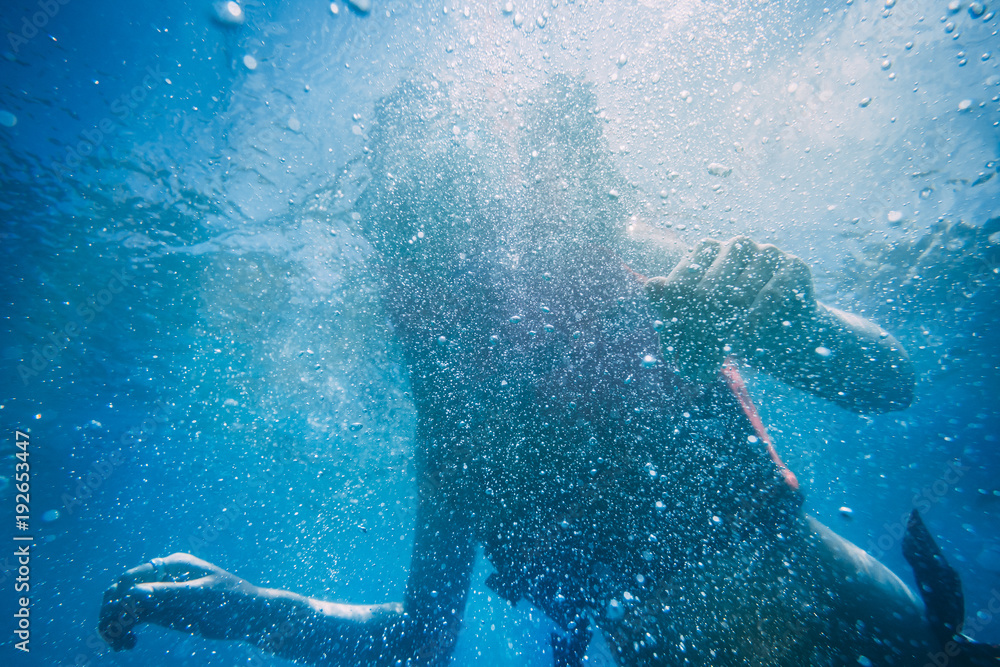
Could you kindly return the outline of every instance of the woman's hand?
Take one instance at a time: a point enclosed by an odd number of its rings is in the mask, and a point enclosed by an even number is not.
[[[646,291],[662,322],[661,341],[666,356],[673,355],[680,373],[703,384],[714,380],[729,353],[786,383],[808,391],[854,412],[870,413],[904,409],[913,401],[916,373],[900,343],[874,323],[816,302],[810,270],[802,260],[771,245],[760,245],[745,237],[736,237],[724,243],[711,239],[704,240],[666,276],[648,280]]]
[[[780,336],[783,329],[791,329],[789,323],[811,316],[817,308],[809,268],[802,260],[769,244],[761,245],[745,237],[736,237],[723,243],[713,239],[702,240],[666,277],[651,278],[647,284],[647,292],[664,325],[660,338],[667,354],[674,353],[680,373],[697,381],[706,382],[714,379],[727,355],[735,351],[755,350],[758,341]]]
[[[177,553],[165,558],[158,558],[125,572],[116,584],[106,591],[100,613],[99,631],[103,639],[116,651],[131,649],[137,644],[133,628],[146,622],[210,638],[239,639],[231,636],[247,600],[256,596],[256,587],[210,563],[189,554]]]

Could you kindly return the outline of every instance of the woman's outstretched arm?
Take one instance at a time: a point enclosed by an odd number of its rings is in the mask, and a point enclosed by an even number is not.
[[[453,648],[465,602],[474,556],[469,527],[438,498],[420,499],[416,536],[405,602],[374,605],[354,605],[326,602],[289,591],[259,587],[192,555],[180,553],[146,563],[126,572],[105,594],[99,621],[100,634],[114,650],[132,649],[136,644],[135,626],[149,623],[213,639],[243,641],[285,658],[308,663],[356,665],[381,665],[409,659],[423,665],[445,664]]]

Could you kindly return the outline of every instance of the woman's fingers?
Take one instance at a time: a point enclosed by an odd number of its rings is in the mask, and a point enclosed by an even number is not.
[[[647,282],[647,294],[666,326],[661,332],[661,342],[667,350],[675,351],[681,372],[703,381],[719,369],[726,353],[757,344],[759,337],[774,332],[786,320],[792,320],[814,301],[810,269],[803,261],[769,244],[760,245],[743,236],[730,239],[723,243],[713,239],[702,240],[691,253],[682,260],[666,278],[653,278]]]
[[[116,584],[106,591],[99,617],[98,631],[101,637],[116,651],[127,650],[133,648],[136,642],[136,637],[131,631],[134,626],[144,621],[145,604],[145,592],[137,591],[135,586],[124,589],[120,589],[120,584]]]
[[[212,575],[189,581],[167,582],[137,584],[135,588],[138,598],[142,600],[145,611],[142,621],[177,629],[183,629],[189,626],[192,612],[199,613],[197,607],[203,596],[201,594],[212,585]]]
[[[128,590],[138,583],[158,580],[157,569],[150,561],[125,571],[119,578],[116,586],[122,593]]]
[[[118,587],[123,591],[135,585],[143,583],[170,581],[189,581],[220,572],[218,568],[210,563],[190,554],[182,553],[176,553],[164,558],[154,558],[147,562],[128,570],[119,578]]]
[[[108,590],[101,611],[98,630],[101,636],[116,651],[131,649],[135,646],[136,639],[132,629],[140,623],[150,623],[183,631],[201,631],[205,609],[205,604],[215,583],[215,575],[208,575],[194,580],[139,583],[134,585],[124,595]]]
[[[748,310],[745,325],[745,336],[750,344],[757,346],[783,339],[787,330],[785,323],[798,321],[816,307],[810,268],[800,259],[792,255],[782,254],[782,258],[772,277],[760,291]],[[784,347],[794,347],[797,343],[791,339]]]
[[[757,299],[760,293],[771,280],[783,260],[784,254],[775,246],[770,244],[758,245],[756,251],[746,266],[744,271],[734,280],[735,291],[739,306],[748,311]]]
[[[721,245],[715,259],[705,272],[702,279],[697,286],[697,291],[716,300],[724,301],[730,298],[738,284],[738,278],[745,272],[747,267],[758,253],[758,245],[747,237],[734,237]]]
[[[704,239],[674,268],[667,277],[652,277],[646,284],[646,291],[651,303],[658,311],[660,316],[668,323],[673,319],[683,320],[688,319],[688,308],[693,291],[702,280],[706,271],[717,255],[721,244],[713,239]]]
[[[706,272],[719,255],[722,245],[718,240],[708,238],[701,241],[690,254],[685,257],[671,272],[667,278],[667,282],[674,287],[680,295],[691,294],[704,277]]]
[[[159,581],[188,581],[223,572],[220,568],[189,553],[176,553],[162,559],[164,577]]]
[[[760,291],[750,306],[750,311],[758,316],[781,315],[780,311],[792,308],[809,306],[814,300],[811,272],[807,264],[799,258],[793,255],[782,253],[782,256],[771,278]]]
[[[138,584],[134,587],[136,591],[142,593],[144,597],[154,599],[158,602],[163,601],[169,601],[175,598],[179,594],[198,589],[204,589],[212,583],[213,575],[207,575],[197,579],[186,581],[172,581],[154,582]]]
[[[222,572],[219,568],[190,554],[176,553],[164,558],[156,558],[128,570],[105,593],[100,614],[98,629],[101,636],[116,651],[132,649],[137,640],[131,630],[136,624],[149,622],[181,628],[184,624],[176,619],[183,617],[185,608],[195,596],[194,592],[205,588],[212,583],[214,577]]]

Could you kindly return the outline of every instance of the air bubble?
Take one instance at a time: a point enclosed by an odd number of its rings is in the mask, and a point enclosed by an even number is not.
[[[346,0],[346,2],[355,8],[358,12],[362,13],[366,13],[370,12],[372,5],[371,0]]]
[[[245,20],[245,15],[241,6],[235,1],[220,2],[215,5],[216,16],[220,23],[235,26],[242,25]]]

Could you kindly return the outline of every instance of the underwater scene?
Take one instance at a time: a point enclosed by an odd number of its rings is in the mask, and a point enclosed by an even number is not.
[[[1000,666],[1000,1],[950,0],[443,0],[225,1],[4,0],[0,20],[0,288],[2,298],[0,664],[33,667],[287,665],[827,665]]]

